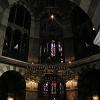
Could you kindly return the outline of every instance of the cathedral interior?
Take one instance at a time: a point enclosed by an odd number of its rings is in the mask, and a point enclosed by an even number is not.
[[[100,42],[99,38],[100,24],[100,0],[0,0],[0,100],[100,100]]]

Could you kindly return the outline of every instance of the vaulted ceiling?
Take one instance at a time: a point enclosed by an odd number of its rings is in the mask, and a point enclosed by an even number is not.
[[[100,28],[100,19],[99,19],[100,18],[100,13],[99,12],[100,11],[100,0],[0,0],[0,18],[1,18],[0,21],[1,22],[2,16],[1,15],[3,15],[5,9],[9,7],[10,8],[14,2],[17,2],[17,1],[27,7],[28,10],[31,10],[31,13],[35,16],[32,17],[38,18],[38,17],[43,17],[43,15],[47,15],[49,12],[54,13],[55,15],[60,16],[61,19],[65,18],[64,19],[67,19],[65,23],[65,20],[63,20],[64,23],[63,25],[66,25],[63,27],[64,32],[63,33],[64,34],[64,40],[66,38],[66,41],[68,40],[69,41],[68,39],[70,38],[71,39],[73,38],[73,35],[71,34],[72,32],[71,31],[72,29],[71,29],[72,27],[69,27],[69,24],[70,26],[73,25],[75,29],[76,34],[78,33],[78,32],[81,33],[83,32],[83,35],[84,33],[89,33],[89,31],[87,30],[87,28],[86,28],[88,26],[90,27],[89,25],[91,24],[88,24],[88,21],[87,20],[89,18],[91,19],[91,21],[89,20],[90,23],[92,21],[93,24],[95,28],[97,33]],[[89,35],[87,34],[86,37],[89,37],[90,39],[87,38],[87,40],[93,40],[94,38],[91,39],[92,36],[90,34]],[[71,25],[70,22],[74,20],[75,22],[72,23]],[[79,32],[79,30],[78,29],[80,29],[80,28],[83,29]],[[86,41],[87,43],[90,43],[91,41]],[[69,23],[69,17],[71,19]],[[83,28],[83,25],[85,26],[85,28]],[[67,51],[66,51],[66,55],[67,55]],[[85,30],[86,32],[82,31]],[[78,12],[81,12],[81,13],[78,13]],[[76,18],[78,19],[76,20]],[[67,35],[66,33],[68,33]],[[90,35],[91,37],[89,37]],[[66,43],[68,43],[67,41]],[[74,8],[76,8],[74,9]],[[80,11],[80,10],[82,10]],[[77,16],[79,16],[77,17]],[[59,18],[57,17],[57,18]],[[87,22],[85,23],[85,22]],[[76,30],[77,29],[77,31]],[[36,36],[38,36],[36,35]],[[93,36],[93,37],[95,37]],[[81,40],[81,38],[80,39]],[[69,50],[69,51],[71,51]],[[78,8],[78,9],[77,8]],[[2,10],[3,9],[3,10]],[[82,12],[81,11],[82,11]],[[84,15],[84,16],[83,16]],[[70,17],[71,17],[71,18]],[[74,24],[74,25],[73,24]],[[87,26],[86,26],[87,25]],[[92,27],[93,28],[93,27]],[[89,28],[88,28],[89,29]],[[86,29],[86,30],[85,29]],[[74,32],[73,32],[74,33]],[[33,36],[33,35],[32,36]],[[34,35],[35,36],[35,35]],[[76,36],[76,35],[75,35]],[[82,36],[81,37],[82,37]]]
[[[100,8],[100,0],[0,0],[0,8],[5,8],[9,5],[17,1],[19,1],[26,2],[31,8],[31,10],[37,9],[37,11],[41,11],[41,7],[44,7],[42,6],[46,7],[47,5],[51,6],[49,5],[60,5],[58,6],[62,8],[66,8],[65,4],[67,3],[64,3],[70,1],[74,3],[84,10],[91,19],[94,25],[95,29],[96,27],[97,32],[100,26],[100,18],[99,20],[100,16],[100,12],[99,14]],[[69,10],[68,8],[67,12]]]
[[[71,5],[70,4],[70,3],[67,2],[70,1],[72,2],[84,10],[91,19],[95,28],[96,28],[96,30],[97,32],[100,26],[100,18],[99,20],[100,16],[100,12],[99,14],[100,8],[100,0],[26,0],[26,1],[30,6],[33,12],[35,8],[35,11],[36,9],[35,15],[37,11],[39,13],[40,11],[40,14],[42,10],[46,8],[50,9],[48,8],[50,7],[54,7],[55,9],[58,8],[61,10],[60,14],[61,12],[62,14],[62,8],[63,10],[63,11],[67,9],[67,13],[69,10],[68,6],[71,6],[73,7],[74,5],[71,4]]]

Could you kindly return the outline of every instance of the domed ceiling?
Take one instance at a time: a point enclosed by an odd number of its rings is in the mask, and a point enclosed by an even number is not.
[[[94,25],[93,21],[95,20],[95,16],[93,16],[96,10],[97,6],[99,2],[99,0],[95,1],[93,0],[89,0],[88,3],[88,5],[86,5],[87,2],[82,0],[33,0],[35,1],[29,0],[31,1],[26,0],[28,1],[34,16],[35,16],[36,19],[40,19],[40,37],[44,37],[49,38],[47,37],[54,33],[56,34],[58,34],[54,36],[56,37],[60,33],[59,37],[64,37],[62,38],[64,41],[64,47],[67,47],[65,48],[64,49],[64,55],[66,56],[65,59],[67,56],[71,56],[75,55],[75,58],[82,58],[88,56],[89,56],[98,52],[97,47],[96,48],[93,44],[93,41],[97,33],[95,32],[99,29],[98,28],[97,24]],[[49,19],[52,14],[54,15],[55,19],[55,24],[54,22],[50,22],[50,19]],[[92,29],[96,26],[96,31]],[[45,33],[41,28],[45,29]],[[54,27],[54,30],[50,30],[53,29]],[[58,30],[61,29],[62,31]],[[88,9],[85,8],[88,7]],[[92,9],[93,7],[93,11]],[[55,31],[56,29],[56,32]],[[54,32],[51,32],[52,31]]]
[[[43,8],[50,7],[57,7],[61,9],[65,9],[66,11],[66,7],[68,10],[67,11],[68,13],[69,9],[67,8],[68,6],[69,5],[68,2],[69,1],[73,2],[75,4],[84,10],[91,19],[93,23],[94,27],[95,25],[96,30],[98,30],[98,26],[100,25],[100,19],[98,19],[100,16],[99,9],[100,11],[100,1],[98,0],[87,0],[89,1],[85,0],[26,0],[30,6],[33,11],[35,10],[33,9],[37,9],[36,12],[40,12],[41,14],[41,10],[42,12]]]
[[[85,0],[14,0],[15,3],[16,2],[18,1],[19,5],[20,3],[23,5],[28,7],[25,8],[28,8],[31,12],[31,14],[37,26],[36,27],[40,26],[39,27],[36,31],[39,30],[38,35],[36,35],[38,33],[36,32],[32,32],[31,35],[35,34],[37,37],[39,39],[38,43],[42,37],[42,41],[43,40],[45,36],[45,45],[46,43],[46,38],[48,41],[48,37],[53,34],[55,38],[59,38],[55,36],[59,35],[60,38],[59,41],[63,40],[64,52],[65,58],[70,57],[72,57],[74,54],[77,59],[77,57],[81,58],[88,55],[94,54],[94,52],[97,53],[95,46],[93,45],[93,41],[99,29],[100,23],[100,12],[99,14],[100,8],[100,0],[87,0],[89,1]],[[10,5],[13,1],[11,0],[4,0],[0,2],[2,5],[6,3],[6,5]],[[53,16],[50,18],[51,14]],[[8,2],[10,3],[7,3]],[[84,54],[85,53],[87,54]]]

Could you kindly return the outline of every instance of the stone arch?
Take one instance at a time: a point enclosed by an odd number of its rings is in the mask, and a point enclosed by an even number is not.
[[[92,70],[85,71],[79,75],[78,84],[78,100],[89,100],[87,99],[92,100],[94,100],[92,99],[96,96],[98,98],[100,98],[100,84],[99,86],[100,82],[100,77],[99,79],[100,74],[100,70],[94,69],[90,69]]]
[[[13,0],[8,0],[10,6],[11,6],[15,3],[19,2],[19,0],[15,0],[11,1]]]
[[[12,65],[2,64],[1,65],[3,66],[0,66],[1,67],[0,70],[0,76],[4,74],[3,73],[7,72],[8,71],[14,71],[18,72],[23,76],[25,74],[26,70],[25,68],[17,67],[16,65],[16,67]]]
[[[0,98],[5,100],[9,98],[13,98],[15,100],[25,100],[25,96],[26,84],[24,77],[19,74],[21,73],[14,71],[8,71],[4,73],[3,74],[0,78]]]

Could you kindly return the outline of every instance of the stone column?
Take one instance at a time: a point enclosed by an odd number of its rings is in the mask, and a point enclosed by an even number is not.
[[[1,21],[3,13],[3,9],[0,5],[0,24],[1,22]]]
[[[74,55],[74,50],[73,37],[72,28],[70,20],[70,16],[69,16],[65,19],[68,21],[64,21],[64,23],[62,24],[64,24],[63,28],[64,40],[64,50],[65,62],[68,62],[68,60],[72,60],[71,59]]]
[[[8,22],[8,20],[10,9],[1,10],[4,12],[0,15],[1,18],[0,29],[0,55],[2,55],[3,46],[4,42],[6,29]]]
[[[32,17],[31,26],[30,34],[29,47],[29,55],[28,60],[29,62],[38,63],[39,59],[38,61],[39,55],[39,27],[40,23],[39,25],[39,20],[37,20],[33,18]]]

